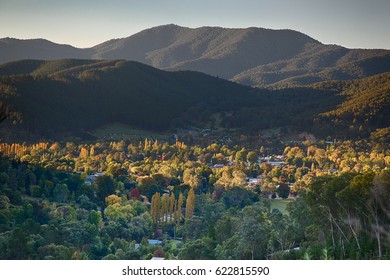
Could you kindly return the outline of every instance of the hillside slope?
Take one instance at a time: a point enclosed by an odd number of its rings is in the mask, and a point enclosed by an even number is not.
[[[376,129],[381,130],[386,130],[390,129],[390,73],[385,73],[360,80],[350,81],[326,82],[315,85],[313,87],[335,89],[342,89],[339,94],[347,97],[345,101],[341,103],[334,109],[319,115],[315,122],[325,131],[340,131],[352,138],[357,136],[362,137],[366,137]]]
[[[315,45],[293,58],[256,67],[243,72],[233,77],[231,80],[244,84],[260,87],[267,86],[279,88],[311,84],[318,82],[332,80],[342,80],[359,79],[390,71],[390,51],[384,50],[367,50],[355,49],[351,50],[339,46],[325,45]]]
[[[182,127],[194,126],[199,127],[211,127],[216,125],[215,114],[220,115],[218,125],[227,128],[236,128],[249,133],[255,133],[260,129],[291,126],[300,129],[310,129],[314,117],[335,108],[343,98],[329,90],[308,88],[272,91],[255,89],[197,72],[185,71],[167,72],[136,62],[121,61],[81,60],[37,61],[25,60],[6,64],[0,66],[0,81],[1,97],[7,101],[15,111],[20,113],[22,122],[14,126],[3,124],[2,136],[16,136],[19,130],[22,140],[27,137],[60,138],[66,135],[84,135],[93,130],[106,124],[116,122],[151,131],[165,131]],[[16,93],[9,97],[5,91]]]
[[[103,61],[63,60],[59,61],[23,61],[11,63],[0,66],[0,78],[1,88],[12,88],[17,93],[8,99],[14,110],[22,113],[22,123],[17,125],[32,134],[47,136],[57,136],[89,131],[110,122],[118,122],[149,130],[165,130],[171,127],[174,121],[180,122],[179,116],[191,108],[203,102],[207,104],[202,110],[204,114],[210,106],[214,106],[213,110],[217,110],[222,107],[226,109],[248,102],[244,96],[252,96],[251,89],[225,80],[211,77],[201,73],[187,72],[165,72],[137,62],[115,61]],[[194,121],[198,119],[199,115],[191,117]]]

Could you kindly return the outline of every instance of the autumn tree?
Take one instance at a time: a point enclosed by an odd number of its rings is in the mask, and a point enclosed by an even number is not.
[[[246,174],[242,171],[237,169],[235,170],[227,169],[222,172],[222,176],[219,178],[215,184],[215,186],[219,188],[223,188],[227,190],[232,188],[233,187],[241,187],[245,185],[246,181]]]
[[[248,152],[248,153],[246,158],[248,163],[249,162],[250,164],[254,164],[257,163],[258,159],[258,154],[256,152],[252,151]]]
[[[137,188],[133,188],[135,189],[132,189],[129,195],[129,198],[133,200],[139,200],[141,195],[140,194],[139,190]]]
[[[174,218],[174,213],[176,209],[175,209],[176,207],[175,194],[172,192],[169,199],[169,222],[172,223]]]
[[[94,146],[91,146],[90,151],[89,153],[91,157],[95,156],[95,150]]]
[[[245,185],[246,181],[246,175],[243,171],[239,170],[234,170],[232,173],[233,178],[231,183],[232,187],[238,186],[241,187]]]
[[[241,150],[237,152],[235,156],[235,160],[237,164],[240,163],[246,162],[245,161],[247,156],[247,152],[246,152],[245,148],[242,148]]]
[[[151,215],[153,223],[157,224],[160,220],[161,208],[161,202],[160,204],[161,198],[160,193],[156,192],[155,195],[153,195],[151,203]]]
[[[178,199],[177,206],[177,210],[175,216],[175,218],[176,224],[180,224],[181,219],[182,215],[182,208],[183,202],[184,200],[183,195],[184,194],[180,193]]]
[[[187,220],[193,219],[192,218],[194,213],[195,203],[195,196],[193,188],[192,187],[188,193],[188,194],[186,202],[186,216],[185,216]]]
[[[165,223],[168,221],[169,207],[169,195],[165,193],[164,195],[163,193],[161,204],[161,212],[162,222]]]
[[[110,195],[105,198],[106,204],[107,206],[116,204],[120,204],[122,201],[122,199],[116,195],[115,194],[111,194],[113,195]]]
[[[200,187],[202,183],[202,179],[201,175],[197,173],[195,169],[191,168],[189,168],[185,170],[183,174],[183,182],[188,185],[192,188],[196,188]]]
[[[89,155],[89,153],[87,149],[83,147],[82,146],[79,156],[81,158],[87,158]]]

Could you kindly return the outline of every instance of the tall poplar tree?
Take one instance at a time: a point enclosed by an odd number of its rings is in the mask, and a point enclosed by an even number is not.
[[[172,223],[173,221],[175,209],[175,196],[173,192],[172,192],[170,196],[169,203],[169,222]]]
[[[194,191],[192,187],[188,193],[188,196],[186,202],[186,215],[185,215],[187,220],[192,219],[194,212],[194,210],[195,196]]]
[[[162,222],[165,223],[168,221],[169,203],[169,196],[168,194],[164,194],[162,197],[161,212]]]
[[[160,193],[156,192],[154,196],[153,194],[151,205],[151,213],[152,219],[154,223],[158,223],[160,221],[161,207],[161,202],[160,204],[161,198]]]
[[[184,194],[180,193],[178,198],[177,207],[177,211],[175,217],[176,219],[176,223],[179,224],[180,224],[182,213],[182,208],[184,197],[183,199],[183,195]]]

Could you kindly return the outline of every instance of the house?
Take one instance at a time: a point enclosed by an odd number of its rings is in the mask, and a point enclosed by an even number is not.
[[[148,240],[148,244],[151,245],[161,245],[163,242],[159,240],[149,239]]]
[[[282,161],[268,161],[267,163],[271,165],[272,166],[282,167],[284,164],[284,162]]]
[[[226,165],[223,164],[215,164],[211,167],[215,169],[222,168]]]
[[[143,203],[142,204],[146,206],[152,205],[151,204],[148,200],[146,196],[142,195],[139,197],[142,199]]]
[[[149,239],[148,240],[148,244],[151,245],[162,245],[163,242],[159,240]],[[141,244],[137,243],[135,243],[134,246],[135,249],[139,249],[141,246]]]
[[[84,184],[88,185],[92,185],[97,179],[98,178],[104,175],[105,174],[101,172],[97,172],[91,175],[88,175],[85,181],[84,180]]]
[[[250,186],[256,185],[260,185],[262,183],[263,179],[261,178],[247,178],[247,181],[248,185],[252,185]]]

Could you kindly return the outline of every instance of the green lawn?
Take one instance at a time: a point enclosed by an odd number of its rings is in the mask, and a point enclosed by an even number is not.
[[[283,213],[284,214],[288,214],[288,211],[287,213],[286,208],[287,204],[293,201],[293,199],[288,199],[284,200],[280,199],[271,199],[271,210],[273,209],[277,209]]]
[[[124,124],[118,123],[111,123],[103,126],[91,132],[91,134],[101,139],[104,138],[109,138],[115,140],[125,139],[132,140],[136,140],[148,138],[153,139],[160,139],[165,140],[172,136],[167,134],[152,132],[138,129]]]

